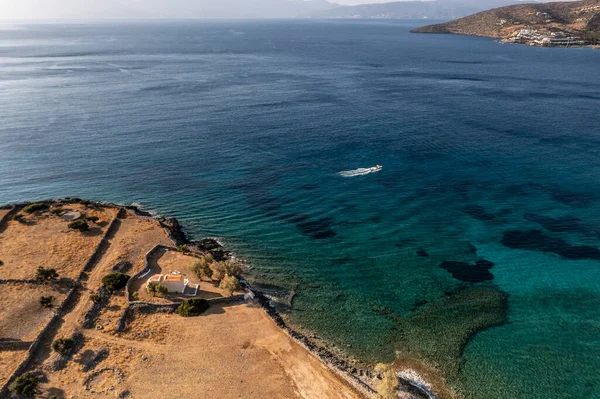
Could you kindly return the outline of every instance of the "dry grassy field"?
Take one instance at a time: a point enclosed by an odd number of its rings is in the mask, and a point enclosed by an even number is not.
[[[60,216],[45,212],[39,215],[22,213],[22,222],[11,220],[6,229],[0,236],[0,259],[4,264],[0,269],[0,279],[34,279],[38,266],[56,269],[60,278],[76,278],[93,251],[100,241],[109,222],[115,217],[117,210],[112,208],[91,209],[79,204],[70,204],[64,207],[64,211],[85,212],[86,215],[100,217],[96,224],[92,223],[89,231],[83,233],[79,231],[67,228],[69,221],[62,220]]]
[[[42,307],[40,303],[41,296],[52,296],[54,306],[60,305],[68,290],[66,287],[58,287],[54,285],[35,285],[16,283],[14,284],[6,284],[0,285],[0,297],[2,300],[0,303],[0,338],[5,338],[16,339],[26,341],[32,341],[51,318],[55,309]]]

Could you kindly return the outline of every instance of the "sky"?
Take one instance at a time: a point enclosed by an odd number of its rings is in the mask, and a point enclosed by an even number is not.
[[[334,7],[329,1],[344,5],[351,5],[387,2],[395,0],[0,0],[0,20],[41,19],[103,19],[180,18],[281,18],[312,15],[321,10]]]
[[[304,9],[311,11],[316,9],[330,7],[328,0],[312,0],[308,1],[298,0],[0,0],[0,20],[15,19],[69,19],[73,18],[88,19],[117,18],[173,18],[192,17],[196,18],[227,17],[239,18],[260,16],[273,17],[304,13]],[[386,0],[332,0],[339,4],[352,5],[369,3],[386,2]]]

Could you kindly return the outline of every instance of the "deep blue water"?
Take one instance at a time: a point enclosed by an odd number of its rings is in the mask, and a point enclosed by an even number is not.
[[[408,34],[418,23],[341,21],[282,21],[278,22],[239,22],[0,25],[0,203],[70,196],[125,203],[139,202],[161,214],[179,217],[193,237],[217,236],[253,265],[253,278],[293,290],[289,319],[367,361],[392,361],[398,348],[422,348],[425,360],[434,363],[438,352],[427,349],[429,331],[440,331],[433,340],[440,343],[458,331],[449,325],[445,304],[439,317],[428,317],[429,329],[400,321],[474,286],[506,293],[509,305],[504,325],[477,332],[465,347],[451,385],[476,399],[600,397],[600,250],[600,51],[585,49],[550,49],[500,44],[485,38]],[[348,179],[337,172],[381,164],[383,171]]]

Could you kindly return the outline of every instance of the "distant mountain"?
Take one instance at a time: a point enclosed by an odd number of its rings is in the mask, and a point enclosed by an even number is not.
[[[436,1],[401,1],[388,3],[374,4],[368,4],[353,6],[342,6],[312,14],[311,16],[323,18],[366,19],[453,19],[462,17],[494,7],[499,7],[519,3],[515,0],[438,0]]]
[[[558,46],[600,44],[600,0],[585,0],[583,1],[516,5],[489,10],[442,24],[431,25],[416,29],[412,32],[423,33],[450,33],[492,37],[501,39],[505,42],[521,43],[539,46]]]

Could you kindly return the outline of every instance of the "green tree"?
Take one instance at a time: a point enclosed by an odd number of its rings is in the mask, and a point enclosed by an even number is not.
[[[224,296],[231,296],[233,292],[241,290],[240,289],[240,282],[238,278],[234,276],[232,276],[226,275],[221,281],[219,285],[220,290],[221,289]]]
[[[54,268],[49,269],[45,269],[43,266],[39,266],[36,272],[36,278],[37,280],[46,281],[53,281],[57,279],[58,278],[58,274]]]
[[[205,299],[197,298],[190,298],[181,303],[177,310],[178,314],[184,317],[190,317],[199,315],[208,309],[210,305]]]
[[[102,278],[102,284],[108,291],[112,292],[120,290],[126,286],[127,282],[130,278],[130,276],[124,274],[119,272],[114,272],[116,273],[111,273],[107,275]]]
[[[178,245],[177,248],[179,251],[184,252],[189,252],[189,247],[188,249],[187,245]]]
[[[207,279],[211,279],[213,275],[213,271],[210,266],[213,262],[213,258],[211,254],[207,254],[192,264],[190,270],[195,274],[197,278],[202,279],[206,278]]]
[[[222,280],[226,276],[233,276],[239,279],[241,276],[243,271],[239,263],[235,261],[227,260],[226,261],[216,262],[212,265],[214,270],[213,277],[218,280]]]
[[[399,380],[396,374],[390,365],[380,363],[376,365],[375,370],[380,376],[381,378],[377,385],[377,391],[380,396],[384,399],[393,399],[397,398],[397,389],[399,384]]]
[[[27,397],[34,397],[39,391],[40,378],[34,374],[29,372],[18,377],[10,387],[11,391],[17,395],[21,395]]]
[[[52,301],[53,303],[54,297],[52,296],[41,296],[40,299],[40,305],[45,308],[50,308],[53,306]]]

